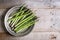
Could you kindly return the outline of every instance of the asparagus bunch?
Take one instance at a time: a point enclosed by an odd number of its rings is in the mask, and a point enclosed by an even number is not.
[[[19,10],[15,13],[14,14],[13,16],[12,14],[8,20],[10,26],[13,31],[17,33],[25,29],[30,27],[35,24],[35,22],[36,18],[37,18],[34,14],[30,9],[26,8],[26,6],[22,5]]]

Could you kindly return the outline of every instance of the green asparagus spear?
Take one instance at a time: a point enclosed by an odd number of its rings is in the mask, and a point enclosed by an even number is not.
[[[30,14],[24,14],[26,15],[22,16],[22,18],[16,20],[12,25],[13,29],[12,27],[12,31],[14,29],[16,24],[20,22],[18,21],[22,21],[23,20],[28,16],[32,14],[32,12],[28,13]],[[13,26],[14,26],[14,27],[13,28]]]
[[[32,15],[28,17],[20,22],[15,26],[17,28],[13,29],[16,30],[20,27],[17,27],[17,26],[21,25],[20,26],[27,22],[35,17],[33,14]]]
[[[21,12],[26,6],[22,5],[20,9],[21,10],[19,10],[15,13],[13,14],[11,18],[12,18],[20,14]]]
[[[22,13],[23,12],[19,12],[14,14],[7,20],[9,21],[14,18],[18,16],[18,15]]]
[[[14,22],[14,20],[18,20],[19,19],[18,16],[17,17],[9,19],[8,21],[11,22],[11,20],[13,24],[14,23],[17,21]],[[23,20],[25,18],[27,18],[25,17],[29,15],[33,12],[30,12],[30,13],[26,15],[25,13],[25,16],[20,20]]]
[[[30,13],[24,16],[21,20],[21,21],[28,17],[28,16],[32,14],[32,12],[30,12]]]
[[[18,21],[21,21],[27,17],[27,16],[31,14],[31,13],[25,15],[23,15],[25,16],[20,19],[18,19],[12,24],[12,28],[14,25],[14,28],[12,30],[14,29],[16,24],[20,22]]]
[[[10,23],[13,19],[17,20],[16,19],[16,17],[20,16],[19,14],[23,14],[25,10],[24,11],[18,12],[18,13],[12,16],[12,18],[9,18],[8,20]],[[13,17],[14,16],[16,16],[14,18]],[[26,8],[26,10],[27,10],[27,9]]]
[[[17,21],[15,20],[21,19],[24,15],[20,16],[19,16],[12,20],[11,25],[15,23]]]
[[[35,25],[35,21],[30,21],[30,22],[23,26],[18,28],[17,30],[13,30],[17,33],[33,25],[34,23]]]
[[[27,9],[23,10],[22,11],[21,15],[23,15]]]
[[[21,27],[27,24],[32,21],[37,21],[35,19],[38,17],[34,17],[34,18],[24,23],[24,21],[22,25],[19,25],[19,27]],[[18,27],[18,26],[17,25],[17,27]]]
[[[21,18],[25,15],[23,15],[19,17],[13,22],[11,27],[13,27],[20,19],[21,21]]]
[[[23,4],[20,8],[19,11],[21,11],[27,6]]]

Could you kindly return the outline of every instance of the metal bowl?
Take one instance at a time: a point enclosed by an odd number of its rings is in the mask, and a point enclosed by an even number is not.
[[[9,15],[10,15],[14,12],[15,12],[19,9],[21,5],[17,6],[12,7],[7,13],[6,13],[4,21],[5,27],[6,29],[11,35],[16,36],[23,36],[29,33],[30,33],[34,26],[34,25],[30,27],[24,31],[22,32],[16,33],[13,31],[11,29],[8,22],[7,21],[9,17]]]

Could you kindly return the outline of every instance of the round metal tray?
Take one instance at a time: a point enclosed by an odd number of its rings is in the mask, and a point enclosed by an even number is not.
[[[23,36],[29,33],[30,33],[34,26],[34,25],[25,30],[24,32],[16,33],[13,31],[11,29],[8,22],[7,21],[9,17],[9,15],[13,14],[12,13],[17,11],[21,5],[17,6],[12,7],[7,13],[6,13],[4,21],[5,26],[6,30],[12,35],[15,36]]]

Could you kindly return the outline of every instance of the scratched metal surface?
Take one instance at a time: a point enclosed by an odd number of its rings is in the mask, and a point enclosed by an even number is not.
[[[60,1],[60,0],[31,0],[27,1],[27,0],[26,1],[21,0],[15,0],[17,1],[13,0],[10,0],[12,1],[6,0],[7,1],[3,0],[5,1],[1,0],[3,1],[0,0],[0,40],[60,40],[60,3],[59,5]],[[23,37],[15,37],[11,36],[7,33],[6,32],[3,24],[3,20],[5,13],[9,10],[7,9],[15,5],[19,5],[21,1],[22,4],[22,1],[25,2],[26,2],[27,6],[28,4],[30,9],[31,7],[31,11],[32,9],[34,13],[35,11],[36,15],[40,18],[38,18],[39,20],[36,24],[34,28],[31,33]]]

